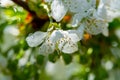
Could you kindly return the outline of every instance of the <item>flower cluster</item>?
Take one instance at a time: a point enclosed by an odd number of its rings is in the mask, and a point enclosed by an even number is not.
[[[108,31],[107,29],[108,25],[107,14],[104,2],[102,1],[104,0],[100,0],[99,4],[100,5],[96,6],[96,0],[88,0],[90,1],[86,0],[53,0],[51,4],[51,14],[54,19],[59,22],[66,14],[67,12],[68,11],[73,13],[72,21],[71,23],[72,27],[76,27],[80,26],[79,27],[83,24],[84,24],[85,30],[87,32],[94,35],[101,33],[102,33],[106,36],[108,35]]]
[[[92,35],[96,35],[101,33],[106,36],[108,36],[108,24],[109,20],[107,10],[107,1],[101,0],[46,0],[44,1],[50,5],[50,16],[51,14],[52,18],[56,20],[56,22],[60,22],[64,17],[67,13],[72,13],[72,18],[70,24],[73,29],[69,30],[58,29],[56,28],[50,31],[49,30],[46,32],[38,31],[33,34],[28,36],[26,39],[27,42],[30,47],[35,47],[39,45],[40,45],[40,54],[48,54],[52,53],[56,50],[58,50],[62,52],[70,54],[70,53],[74,53],[74,52],[78,51],[78,44],[77,44],[83,37],[84,32],[88,33]],[[95,4],[98,3],[100,4]],[[100,2],[97,2],[98,1]]]
[[[72,30],[62,31],[64,30],[55,30],[53,31],[44,32],[38,31],[34,33],[35,34],[29,35],[26,39],[26,40],[28,43],[30,47],[35,47],[39,45],[41,45],[40,48],[40,54],[47,54],[52,53],[56,50],[58,49],[63,52],[66,53],[72,53],[78,50],[78,46],[77,43],[80,39],[76,33],[76,31]]]

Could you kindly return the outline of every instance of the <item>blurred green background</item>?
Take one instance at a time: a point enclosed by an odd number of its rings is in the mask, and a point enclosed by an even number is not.
[[[73,54],[66,54],[62,53],[61,55],[58,55],[57,52],[53,53],[48,56],[39,55],[38,53],[38,49],[39,47],[34,48],[30,48],[27,44],[25,40],[29,33],[36,32],[34,31],[40,30],[45,31],[49,23],[49,20],[45,11],[44,11],[43,7],[40,6],[41,0],[38,0],[37,3],[33,1],[35,0],[26,1],[27,6],[24,4],[19,4],[19,1],[23,1],[21,0],[16,0],[18,4],[18,5],[10,1],[4,0],[4,4],[2,3],[0,7],[0,80],[120,80],[120,18],[118,17],[114,19],[110,24],[109,22],[109,35],[110,36],[106,37],[101,34],[94,36],[88,35],[85,39],[80,41],[79,46],[79,51]],[[67,25],[65,21],[62,21],[63,25]],[[40,21],[41,23],[38,22]]]

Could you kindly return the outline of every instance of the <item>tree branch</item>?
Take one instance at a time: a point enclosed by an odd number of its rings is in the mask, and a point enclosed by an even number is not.
[[[39,30],[45,23],[48,19],[42,19],[37,16],[36,12],[31,10],[29,7],[27,3],[21,0],[12,0],[13,2],[22,7],[26,10],[32,15],[33,19],[31,22],[32,26],[35,30]]]
[[[35,12],[30,9],[27,3],[21,0],[12,0],[13,2],[22,7],[26,10],[31,14],[34,16],[37,16]]]

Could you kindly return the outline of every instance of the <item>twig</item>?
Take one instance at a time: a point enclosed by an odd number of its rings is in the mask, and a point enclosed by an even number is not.
[[[31,14],[33,15],[31,16],[37,16],[35,12],[30,9],[27,3],[21,0],[12,0],[13,2],[22,7],[26,10]]]

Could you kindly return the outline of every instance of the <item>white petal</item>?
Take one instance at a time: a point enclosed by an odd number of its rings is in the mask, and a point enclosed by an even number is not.
[[[59,45],[58,46],[59,50],[62,50],[63,47],[66,42],[64,39],[60,39],[59,41]]]
[[[52,43],[47,41],[40,46],[40,50],[39,53],[43,55],[50,54],[54,52],[55,48],[55,47],[54,43]]]
[[[54,0],[44,0],[45,2],[50,3]]]
[[[78,50],[78,46],[77,43],[70,41],[72,40],[61,39],[59,45],[58,46],[59,50],[65,53],[69,53],[68,54],[76,52]]]
[[[108,10],[107,13],[108,18],[107,16],[107,18],[109,22],[111,22],[116,18],[120,17],[120,11],[114,11]]]
[[[26,39],[27,42],[30,47],[35,47],[41,44],[46,36],[48,34],[46,32],[42,32],[38,31],[33,34],[28,36]]]
[[[96,6],[96,0],[89,0],[89,2],[90,6],[95,8]]]
[[[70,42],[68,42],[63,46],[62,51],[62,52],[70,54],[76,52],[78,49],[78,45],[76,43]]]
[[[111,0],[110,7],[111,9],[120,11],[120,1],[118,0]]]
[[[72,40],[70,41],[76,42],[80,41],[80,39],[78,35],[77,34],[77,30],[68,30],[69,34],[68,37]]]
[[[79,35],[80,41],[83,37],[85,26],[85,24],[83,23],[78,27],[77,32],[78,37]]]
[[[63,32],[62,30],[54,30],[51,35],[49,39],[52,43],[56,43],[58,41],[62,38],[64,37]]]
[[[70,5],[69,7],[71,12],[76,12],[74,13],[80,12],[84,12],[85,11],[89,8],[88,5],[88,4],[87,0],[70,0],[68,1]]]
[[[120,1],[118,0],[103,0],[105,4],[105,6],[107,9],[107,14],[109,22],[112,22],[113,19],[119,17],[120,17]]]
[[[90,24],[90,25],[85,27],[85,31],[89,33],[89,34],[96,35],[102,32],[102,27],[98,26],[95,24]],[[98,21],[98,23],[99,23],[99,22]]]
[[[108,23],[103,21],[98,21],[100,22],[96,23],[97,26],[101,28],[102,32],[102,33],[104,36],[108,36],[109,34],[108,27]]]
[[[54,0],[51,5],[51,9],[52,13],[51,14],[54,19],[58,22],[61,20],[62,20],[62,19],[65,15],[67,11],[67,7],[65,5],[62,1],[63,0]]]
[[[107,19],[107,14],[105,6],[102,1],[102,0],[101,1],[98,7],[97,13],[97,17],[98,17],[102,19]]]
[[[108,28],[108,23],[106,22],[101,21],[101,22],[95,24],[100,27],[101,27],[102,33],[104,36],[108,36],[109,35]]]
[[[105,27],[102,32],[102,33],[104,36],[108,36],[109,34],[109,32],[108,27]]]
[[[72,23],[71,23],[73,27],[77,27],[80,22],[86,15],[85,13],[77,13],[79,14],[75,14],[72,19]]]

